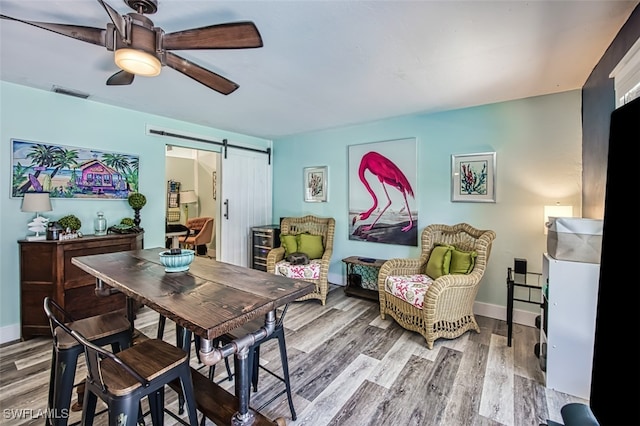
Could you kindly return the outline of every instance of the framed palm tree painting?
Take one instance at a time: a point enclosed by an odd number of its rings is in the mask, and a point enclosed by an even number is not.
[[[12,197],[22,197],[27,192],[49,192],[51,198],[127,199],[130,192],[138,192],[139,157],[133,155],[82,148],[12,139],[12,193]]]

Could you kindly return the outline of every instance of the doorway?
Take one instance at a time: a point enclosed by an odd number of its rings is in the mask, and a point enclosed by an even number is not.
[[[198,253],[214,259],[217,259],[216,247],[220,247],[218,239],[220,234],[214,230],[219,228],[218,219],[220,209],[218,200],[219,186],[218,172],[220,157],[218,152],[183,147],[167,144],[166,148],[165,163],[165,173],[167,192],[167,225],[173,225],[180,224],[184,226],[189,218],[200,217],[214,217],[214,229],[213,237],[210,243],[199,249]],[[172,187],[175,192],[183,194],[179,203],[170,203],[171,197],[176,195],[170,193]],[[185,203],[181,202],[188,199],[196,201]],[[195,195],[195,197],[189,197],[184,195]],[[193,193],[184,194],[188,191],[193,191]]]
[[[245,267],[249,266],[251,238],[251,227],[271,224],[272,210],[272,170],[270,148],[263,150],[229,143],[223,150],[224,154],[219,152],[166,145],[166,181],[180,181],[181,191],[193,190],[197,196],[198,202],[184,206],[179,203],[179,223],[186,223],[186,217],[205,216],[213,217],[215,230],[212,241],[207,247],[208,256],[219,261]]]

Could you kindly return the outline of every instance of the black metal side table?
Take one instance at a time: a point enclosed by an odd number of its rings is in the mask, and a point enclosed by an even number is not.
[[[347,274],[347,283],[344,291],[346,295],[366,298],[377,301],[379,300],[377,285],[378,273],[380,268],[387,259],[377,259],[355,256],[351,256],[341,260],[346,264]]]
[[[513,326],[513,310],[514,302],[516,301],[533,304],[541,306],[541,292],[538,300],[532,299],[532,290],[542,292],[543,288],[542,283],[542,273],[537,273],[529,272],[525,274],[515,274],[510,266],[507,270],[507,277],[506,281],[507,285],[507,306],[508,346],[511,347]],[[515,287],[526,288],[528,297],[526,298],[515,297]]]

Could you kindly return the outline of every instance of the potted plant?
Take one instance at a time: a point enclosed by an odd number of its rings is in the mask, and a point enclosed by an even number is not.
[[[146,197],[142,194],[138,192],[133,192],[128,197],[128,201],[129,205],[133,208],[134,212],[134,225],[138,227],[141,221],[140,218],[140,211],[142,207],[146,204]]]
[[[64,230],[69,229],[73,232],[77,232],[81,227],[81,221],[75,215],[71,214],[60,218],[57,222]]]

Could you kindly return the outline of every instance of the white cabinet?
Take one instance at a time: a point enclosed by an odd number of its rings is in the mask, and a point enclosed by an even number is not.
[[[594,347],[595,324],[600,264],[556,260],[545,253],[543,257],[543,282],[546,286],[543,296],[543,310],[541,332],[541,364],[546,363],[546,387],[588,400],[590,396],[591,377]]]

